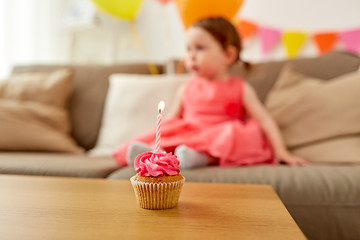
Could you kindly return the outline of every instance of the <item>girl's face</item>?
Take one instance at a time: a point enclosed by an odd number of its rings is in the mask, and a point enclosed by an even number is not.
[[[228,55],[217,40],[209,33],[205,30],[199,27],[190,27],[187,32],[186,37],[187,46],[185,57],[185,65],[188,71],[192,72],[201,77],[204,77],[210,79],[223,79],[227,77],[227,71],[232,62],[229,59]]]

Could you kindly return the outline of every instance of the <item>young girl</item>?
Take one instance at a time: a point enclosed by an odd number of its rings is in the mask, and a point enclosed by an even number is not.
[[[198,21],[189,28],[186,35],[187,45],[185,60],[185,65],[188,70],[196,75],[180,89],[179,102],[172,112],[173,117],[163,122],[161,145],[166,152],[173,152],[177,155],[182,169],[204,166],[217,163],[221,166],[234,166],[284,162],[290,165],[306,165],[306,161],[289,153],[286,148],[276,125],[257,97],[254,89],[241,78],[230,76],[228,71],[231,66],[239,60],[239,55],[242,47],[238,33],[232,24],[223,18],[207,18]],[[121,165],[131,165],[137,155],[145,151],[153,150],[155,139],[155,129],[133,139],[114,152],[114,159]]]

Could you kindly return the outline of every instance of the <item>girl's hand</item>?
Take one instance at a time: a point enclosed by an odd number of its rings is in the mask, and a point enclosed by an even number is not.
[[[287,164],[291,166],[304,166],[309,165],[309,162],[301,158],[291,154],[291,153],[287,151],[283,151],[275,155],[274,164],[278,164],[282,162]]]

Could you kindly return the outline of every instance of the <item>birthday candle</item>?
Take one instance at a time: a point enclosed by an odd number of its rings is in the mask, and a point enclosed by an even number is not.
[[[165,105],[164,101],[160,101],[158,105],[158,114],[157,118],[156,133],[156,137],[155,150],[158,151],[159,151],[160,147],[161,133],[161,114],[165,106]]]

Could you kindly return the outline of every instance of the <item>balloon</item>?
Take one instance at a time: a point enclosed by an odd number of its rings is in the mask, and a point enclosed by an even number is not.
[[[171,1],[173,0],[155,0],[163,4],[166,4],[170,2]]]
[[[96,5],[97,7],[106,13],[115,17],[128,20],[132,20],[135,19],[140,8],[143,0],[92,0]]]
[[[175,0],[179,13],[186,28],[190,26],[193,23],[202,18],[214,16],[221,16],[231,21],[240,8],[244,0]]]

